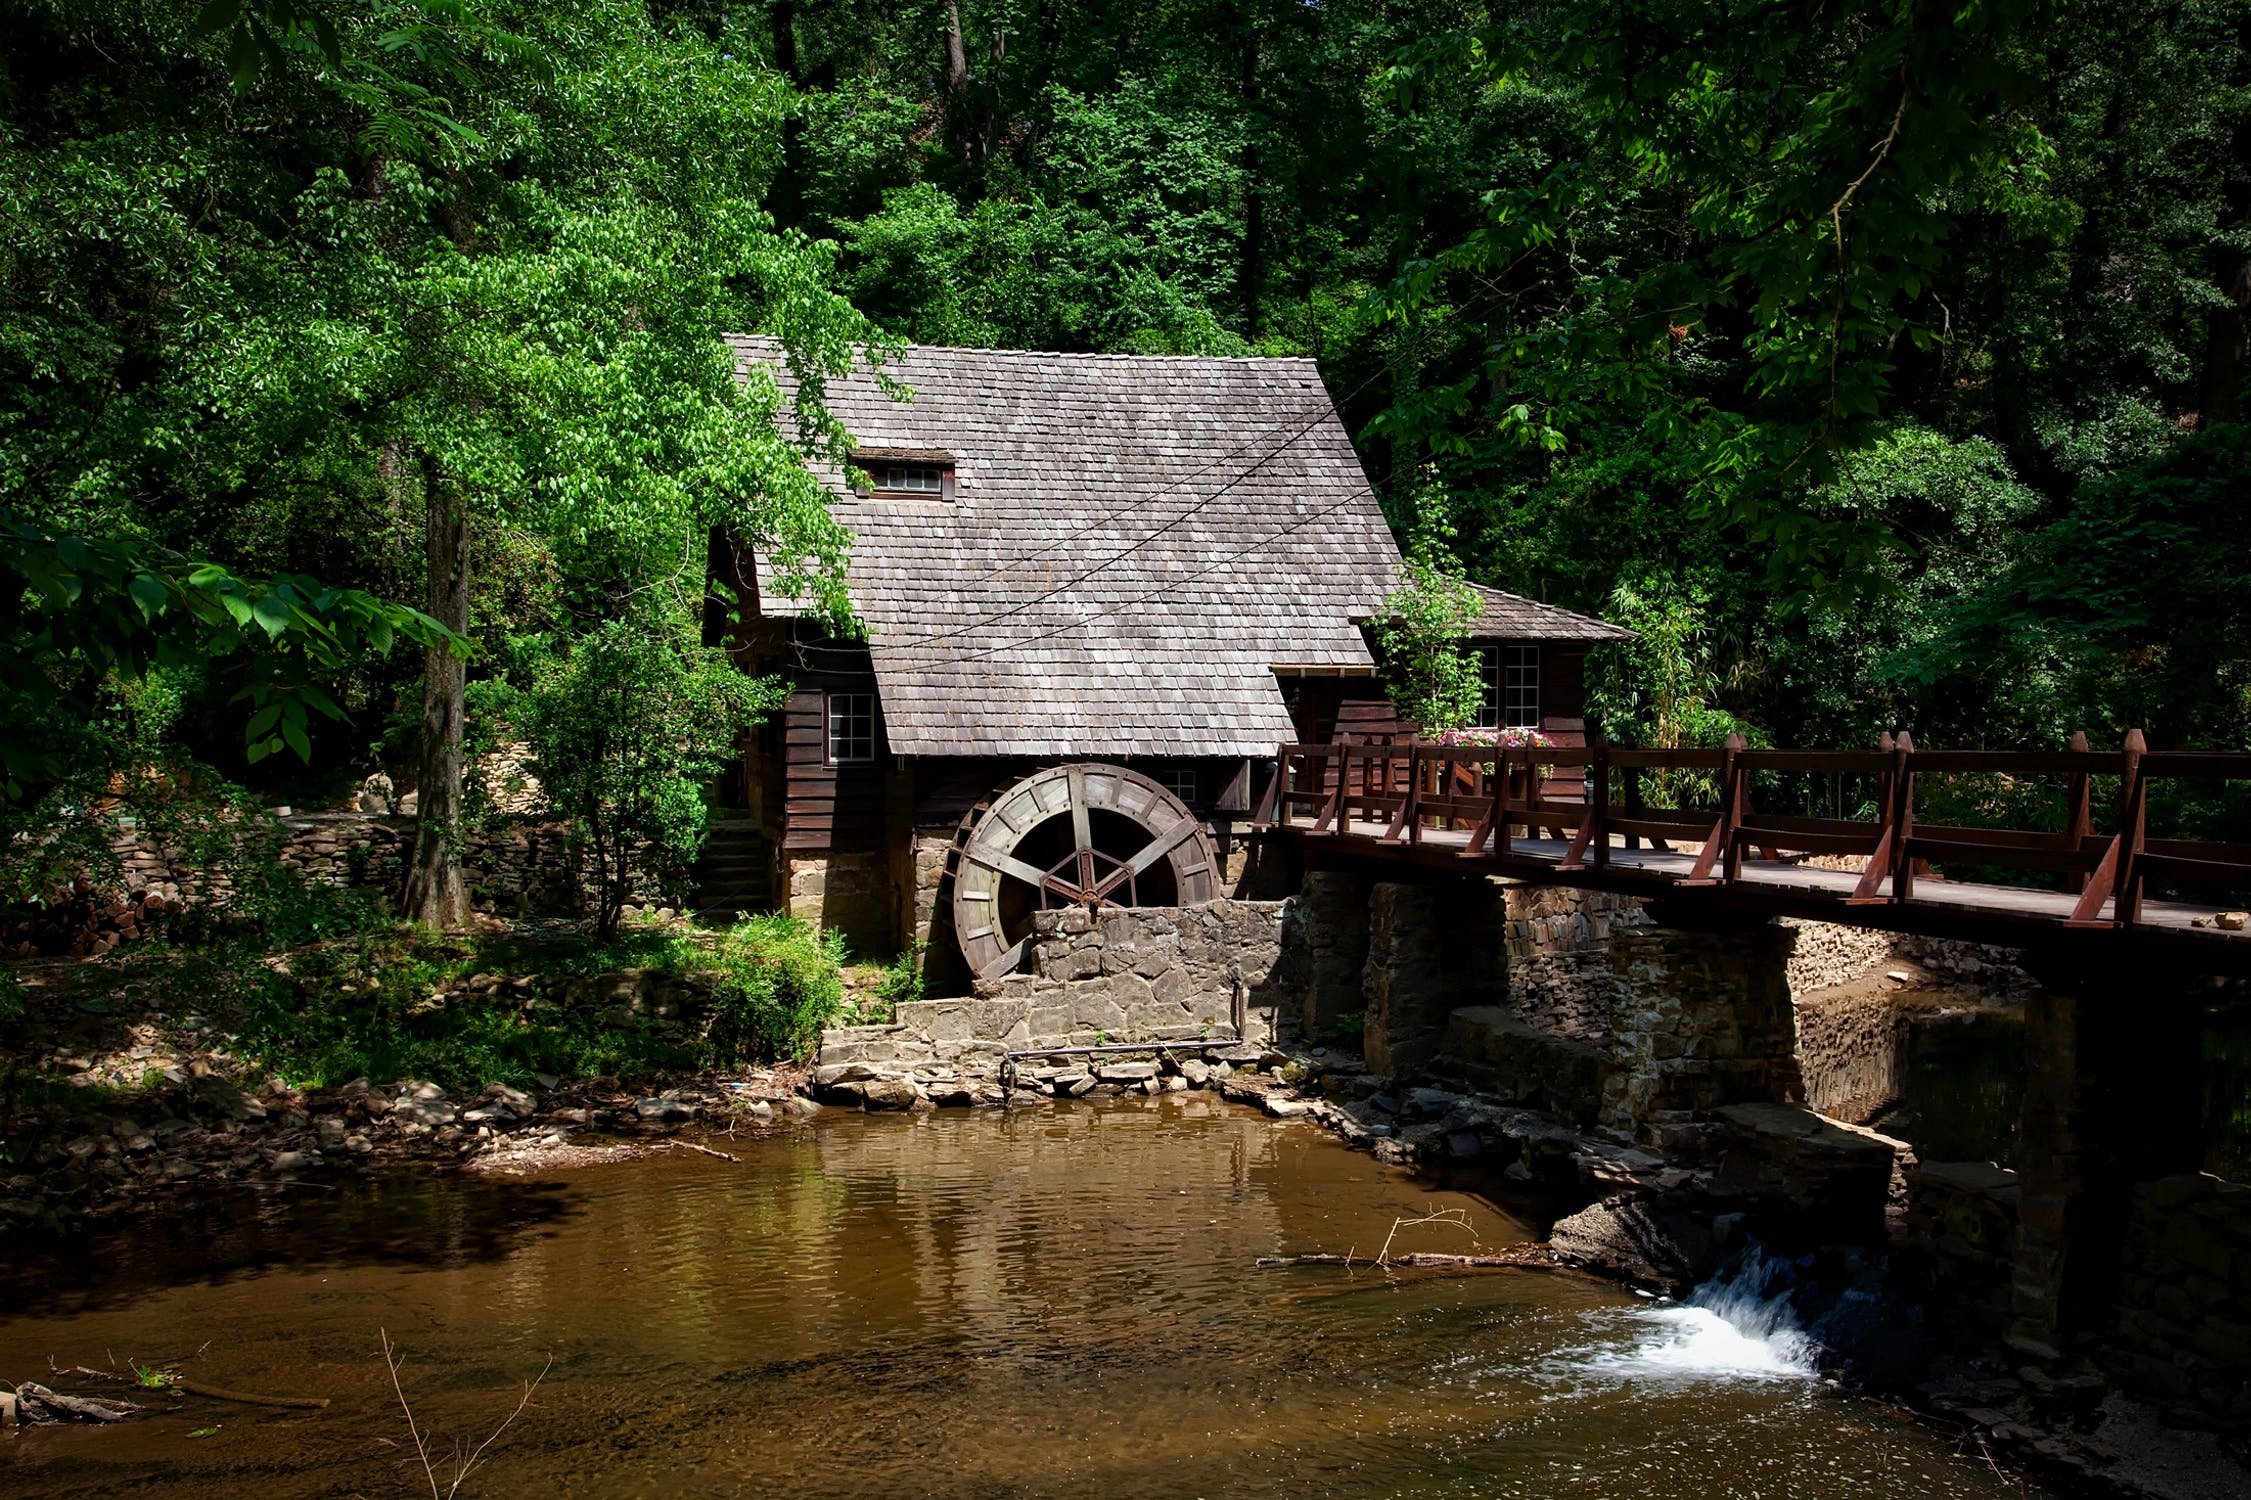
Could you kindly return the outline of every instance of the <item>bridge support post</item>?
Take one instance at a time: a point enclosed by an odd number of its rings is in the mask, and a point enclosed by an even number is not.
[[[1367,1064],[1378,1073],[1416,1077],[1440,1050],[1452,1011],[1503,992],[1506,977],[1505,910],[1499,889],[1486,880],[1457,878],[1423,883],[1377,882],[1371,887],[1367,909],[1367,946],[1362,988],[1365,1004],[1363,1038]]]
[[[1369,904],[1372,878],[1363,871],[1347,868],[1327,868],[1307,871],[1300,887],[1298,914],[1304,936],[1304,974],[1299,1022],[1307,1038],[1328,1038],[1336,1032],[1339,1016],[1363,1010],[1362,988],[1370,940]]]
[[[2027,1070],[2018,1148],[2019,1222],[2011,1291],[2010,1344],[2033,1358],[2054,1360],[2080,1351],[2090,1336],[2101,1334],[2116,1300],[2130,1200],[2137,1184],[2198,1169],[2202,1158],[2200,1008],[2189,978],[2104,964],[2041,964],[2045,990],[2026,1001]]]
[[[1795,935],[1769,919],[1704,919],[1660,906],[1653,911],[1657,924],[1621,932],[1611,939],[1610,964],[1615,997],[1608,1069],[1600,1117],[1604,1125],[1669,1151],[1695,1151],[1711,1111],[1735,1104],[1796,1102],[1803,1092],[1795,1051],[1795,1019],[1786,969]]]

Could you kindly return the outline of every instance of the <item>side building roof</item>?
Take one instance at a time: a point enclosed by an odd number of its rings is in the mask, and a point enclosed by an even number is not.
[[[1633,638],[1636,633],[1626,627],[1490,587],[1470,583],[1482,606],[1480,617],[1471,625],[1470,640],[1477,641],[1595,642]]]
[[[885,372],[914,391],[911,402],[891,400],[867,374],[829,383],[826,402],[863,448],[946,453],[956,468],[952,501],[856,496],[829,470],[837,518],[855,534],[847,585],[866,624],[891,747],[908,755],[1240,755],[1265,753],[1294,736],[1275,669],[1373,670],[1361,629],[1396,579],[1400,555],[1312,360],[1047,354],[915,346]],[[745,375],[761,364],[788,388],[778,343],[763,337],[733,339]],[[797,612],[774,595],[760,559],[760,610],[772,616]]]

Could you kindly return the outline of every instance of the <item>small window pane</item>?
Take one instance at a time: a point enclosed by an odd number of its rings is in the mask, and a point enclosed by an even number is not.
[[[1537,729],[1540,723],[1538,647],[1505,646],[1485,649],[1480,653],[1484,680],[1484,692],[1478,718],[1478,727],[1487,729],[1512,728]]]
[[[1155,769],[1147,774],[1186,805],[1193,808],[1197,799],[1197,779],[1194,767],[1178,766],[1166,766]]]
[[[884,492],[939,496],[943,490],[943,471],[935,466],[920,465],[882,464],[871,468],[870,473],[877,489]]]
[[[873,761],[875,742],[875,695],[861,693],[840,693],[827,695],[827,757],[830,762],[840,764]]]

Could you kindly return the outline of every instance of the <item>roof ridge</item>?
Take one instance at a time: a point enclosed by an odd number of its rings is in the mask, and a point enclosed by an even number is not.
[[[975,354],[1020,358],[1107,360],[1126,362],[1168,362],[1302,364],[1318,367],[1318,358],[1308,355],[1255,355],[1146,354],[1108,351],[1047,350],[1000,347],[909,343],[903,347],[907,353]],[[778,336],[766,333],[727,332],[721,336],[729,343],[758,341],[780,343]]]

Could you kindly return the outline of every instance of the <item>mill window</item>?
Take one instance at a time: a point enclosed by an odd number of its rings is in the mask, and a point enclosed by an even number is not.
[[[878,450],[855,454],[854,463],[865,475],[873,497],[948,501],[953,499],[953,465],[943,454],[919,452],[893,455]]]
[[[1481,653],[1485,689],[1479,717],[1479,727],[1537,729],[1540,722],[1539,685],[1539,655],[1537,646],[1504,646],[1485,648]]]
[[[869,693],[832,693],[827,695],[827,760],[832,764],[871,763],[875,754],[876,696]]]

